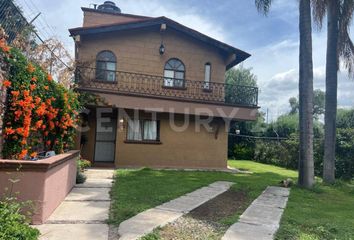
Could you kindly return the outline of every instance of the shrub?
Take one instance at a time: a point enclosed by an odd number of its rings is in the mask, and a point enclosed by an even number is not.
[[[2,44],[0,47],[0,54],[9,67],[8,80],[3,81],[3,86],[7,88],[7,102],[4,120],[4,141],[3,154],[5,158],[14,159],[23,159],[29,156],[36,157],[37,152],[53,150],[58,153],[62,153],[65,149],[69,149],[73,144],[75,136],[75,125],[78,113],[77,111],[80,107],[77,94],[54,81],[51,75],[47,74],[42,68],[28,61],[24,55],[16,48],[10,48]]]
[[[354,176],[354,137],[353,139],[354,133],[354,128],[349,129],[349,128],[345,129],[337,129],[336,153],[336,160],[335,164],[336,170],[336,177],[340,177],[344,179],[351,180]]]
[[[79,166],[80,171],[83,171],[87,168],[91,166],[91,162],[88,160],[87,160],[80,158],[77,162],[78,168]]]
[[[244,159],[246,160],[253,159],[254,155],[254,144],[250,145],[243,142],[237,144],[235,144],[234,149],[234,157],[237,159]]]
[[[84,183],[86,181],[86,177],[84,173],[84,170],[89,167],[91,166],[91,162],[87,160],[83,159],[80,157],[81,158],[77,160],[77,168],[76,183],[79,184]]]
[[[34,240],[38,239],[39,235],[40,234],[38,230],[33,228],[29,226],[29,218],[25,215],[21,214],[27,206],[27,204],[17,202],[15,198],[5,198],[4,200],[0,200],[0,240]]]
[[[78,169],[77,172],[76,178],[76,182],[77,184],[81,184],[85,182],[86,180],[86,175]]]

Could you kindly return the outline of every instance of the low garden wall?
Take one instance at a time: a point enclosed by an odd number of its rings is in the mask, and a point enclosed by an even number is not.
[[[12,160],[0,159],[0,192],[1,196],[12,193],[15,196],[21,201],[31,200],[34,206],[34,213],[32,217],[32,224],[43,224],[64,199],[74,186],[76,178],[76,161],[80,152],[75,150],[41,160],[34,161]]]

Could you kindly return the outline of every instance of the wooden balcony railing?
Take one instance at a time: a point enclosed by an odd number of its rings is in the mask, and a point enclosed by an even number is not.
[[[94,68],[84,67],[77,67],[76,72],[76,82],[78,86],[78,90],[98,91],[102,90],[114,93],[122,93],[145,96],[153,96],[177,99],[192,100],[202,102],[210,102],[249,107],[256,107],[258,103],[258,88],[256,87],[233,85],[221,83],[189,80],[176,79],[159,76],[128,72],[118,71],[98,70]]]

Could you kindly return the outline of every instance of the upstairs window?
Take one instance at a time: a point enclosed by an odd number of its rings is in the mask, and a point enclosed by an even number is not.
[[[208,89],[210,88],[211,74],[211,65],[210,63],[206,63],[205,66],[205,76],[204,85],[204,89]]]
[[[164,69],[164,86],[169,87],[177,87],[182,88],[184,87],[185,69],[183,62],[178,59],[174,58],[172,58],[166,62]]]
[[[98,53],[96,59],[96,80],[111,82],[117,81],[116,80],[116,72],[115,74],[116,68],[116,56],[110,51],[105,50]]]

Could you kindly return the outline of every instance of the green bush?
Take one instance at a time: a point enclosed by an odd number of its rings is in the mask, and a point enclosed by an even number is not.
[[[237,159],[241,159],[246,160],[253,159],[254,155],[254,143],[253,145],[247,144],[243,142],[237,144],[235,144],[234,149],[234,154],[233,156]]]
[[[344,179],[351,180],[354,176],[354,128],[348,129],[350,128],[345,128],[347,129],[337,129],[336,153],[336,160],[335,164],[336,170],[336,177],[340,177]]]
[[[88,160],[83,159],[79,159],[77,162],[78,167],[80,170],[81,171],[82,171],[91,166],[91,162]]]
[[[297,135],[291,134],[289,139],[285,140],[278,141],[274,140],[260,140],[256,141],[255,150],[254,160],[258,162],[275,165],[287,168],[294,169],[298,169],[299,149],[299,140]],[[323,150],[323,139],[316,139],[314,142],[314,152],[315,174],[321,176],[322,172]]]
[[[28,216],[21,214],[27,206],[28,204],[17,202],[16,198],[5,198],[4,200],[0,200],[0,240],[37,240],[40,234],[38,230],[33,228],[29,226],[29,220]]]
[[[77,173],[76,178],[76,182],[77,184],[81,184],[85,182],[86,180],[86,175],[82,172],[78,170]]]
[[[84,173],[84,170],[89,167],[91,166],[91,162],[87,160],[81,158],[77,160],[77,169],[76,182],[77,184],[81,184],[85,182],[86,181],[86,177]]]

